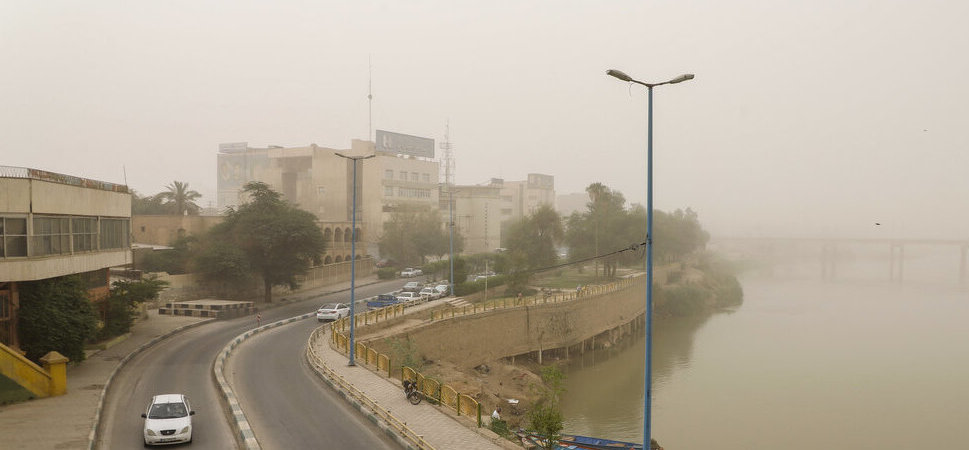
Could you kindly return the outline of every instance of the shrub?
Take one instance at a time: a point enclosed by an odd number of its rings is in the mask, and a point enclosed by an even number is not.
[[[377,272],[378,278],[383,280],[388,279],[393,279],[397,277],[397,272],[395,268],[391,267],[380,268]]]
[[[84,346],[87,341],[95,336],[97,329],[97,317],[94,307],[88,298],[83,282],[79,276],[67,276],[25,283],[21,285],[19,317],[19,334],[22,347],[28,359],[36,362],[50,351],[57,351],[75,363],[85,360]]]

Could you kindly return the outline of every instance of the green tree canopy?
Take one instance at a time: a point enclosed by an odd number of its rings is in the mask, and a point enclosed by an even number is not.
[[[450,231],[445,228],[439,211],[424,206],[410,205],[401,205],[392,215],[390,220],[384,223],[383,233],[378,242],[381,256],[390,258],[399,264],[415,266],[422,265],[426,262],[428,256],[442,256],[450,253]],[[454,244],[454,254],[460,253],[464,246],[463,238],[455,229]]]
[[[272,302],[272,285],[287,285],[294,290],[299,285],[297,276],[305,273],[312,264],[319,264],[325,248],[323,234],[317,225],[315,216],[284,201],[280,194],[262,182],[249,182],[244,187],[243,191],[250,199],[235,209],[229,209],[223,222],[213,227],[207,235],[206,243],[201,246],[199,258],[201,270],[211,279],[226,281],[237,280],[251,271],[261,276],[264,284],[264,301]]]
[[[21,284],[18,330],[21,344],[27,358],[36,362],[50,351],[57,351],[75,363],[85,360],[84,347],[85,343],[96,336],[98,318],[80,276],[73,275],[30,282]]]
[[[202,196],[198,191],[189,189],[189,184],[177,181],[173,181],[172,183],[166,186],[167,191],[163,191],[157,195],[170,214],[181,215],[185,214],[196,215],[200,213],[200,207],[194,202]]]

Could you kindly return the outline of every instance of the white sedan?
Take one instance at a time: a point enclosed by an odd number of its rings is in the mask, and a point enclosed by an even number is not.
[[[434,300],[440,298],[442,294],[437,290],[433,287],[425,287],[420,290],[419,294],[429,300]]]
[[[154,396],[145,413],[140,416],[145,419],[143,431],[145,445],[187,443],[191,443],[193,434],[192,417],[195,413],[191,408],[188,400],[183,394],[165,394]]]
[[[411,301],[418,300],[425,300],[427,298],[416,292],[401,292],[396,295],[396,298],[401,302]]]
[[[403,277],[414,277],[418,276],[423,275],[423,273],[421,269],[410,268],[406,268],[400,272],[400,276]]]
[[[316,311],[316,316],[319,322],[329,320],[331,321],[340,319],[349,316],[350,312],[350,304],[333,303],[323,305]]]

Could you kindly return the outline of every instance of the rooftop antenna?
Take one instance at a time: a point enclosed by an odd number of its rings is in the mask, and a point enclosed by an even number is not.
[[[447,187],[449,219],[448,218],[449,238],[449,263],[450,267],[449,274],[449,287],[448,294],[454,295],[454,229],[453,181],[454,171],[454,160],[452,150],[452,145],[449,139],[449,120],[447,120],[444,141],[439,143],[439,147],[444,151],[445,175],[445,182]]]
[[[449,119],[446,123],[446,129],[443,143],[439,143],[439,148],[443,150],[443,160],[445,168],[445,183],[447,186],[449,192],[454,184],[454,179],[455,163],[452,150],[453,146],[449,139]]]
[[[369,73],[368,82],[368,112],[369,116],[368,123],[368,140],[375,139],[373,138],[372,123],[372,97],[373,99],[372,90],[372,62],[371,57],[372,56],[368,55],[368,69]]]

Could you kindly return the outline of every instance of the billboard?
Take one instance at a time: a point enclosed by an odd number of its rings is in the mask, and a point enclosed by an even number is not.
[[[433,139],[426,138],[391,132],[380,130],[376,130],[376,151],[385,153],[400,154],[419,157],[434,158],[435,148]]]

